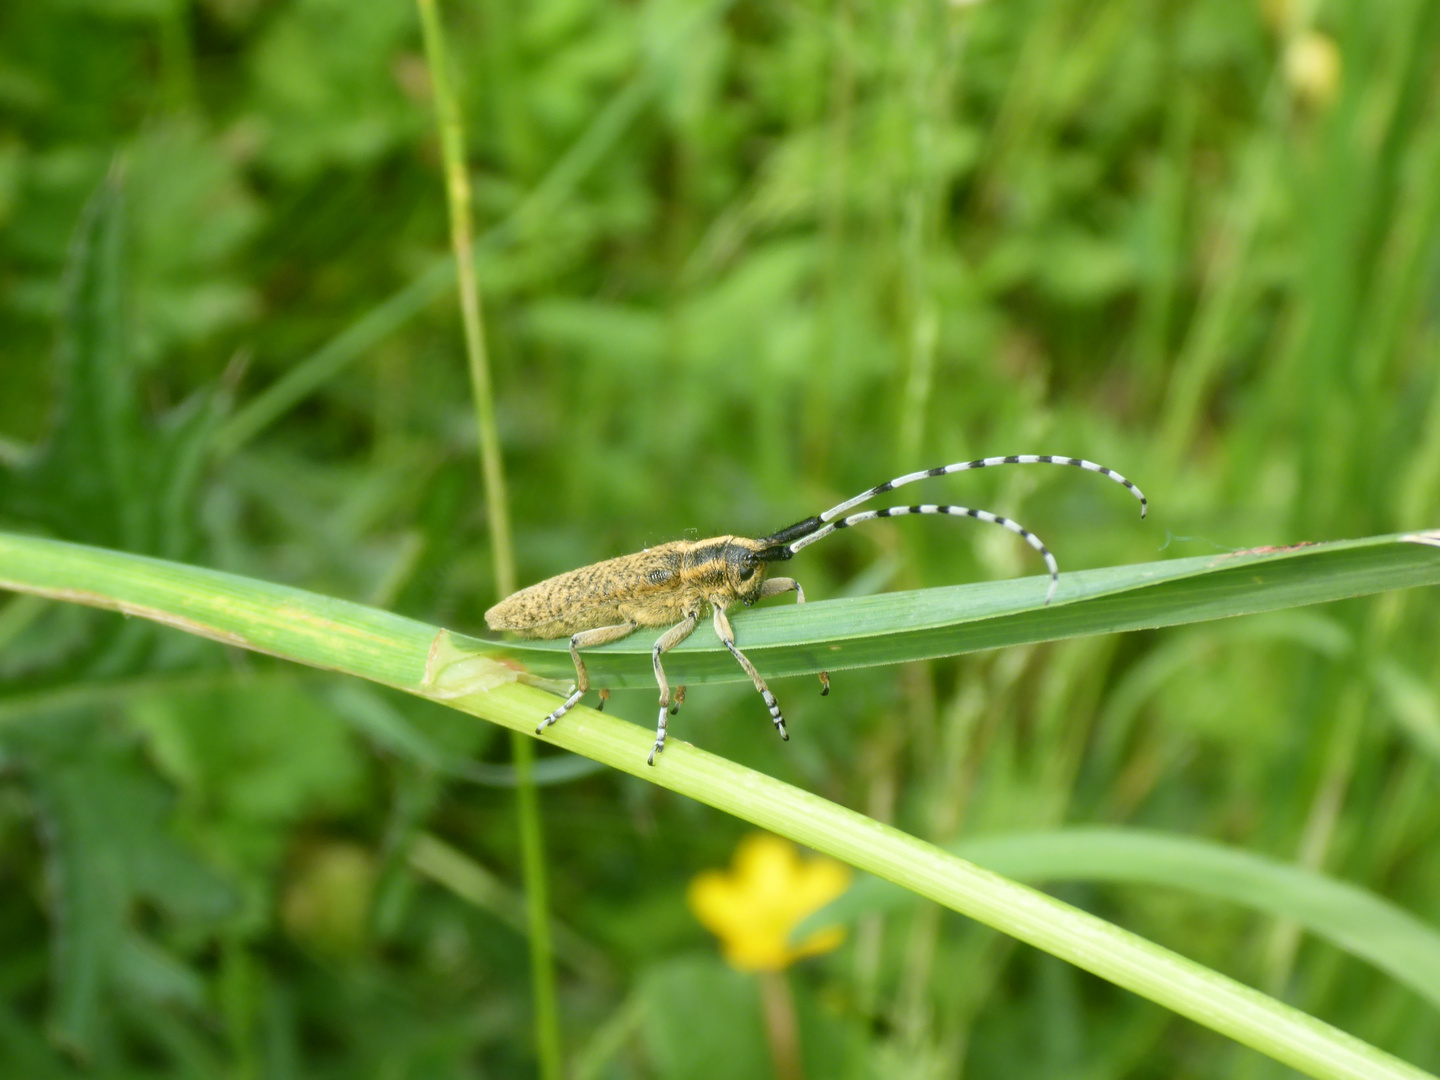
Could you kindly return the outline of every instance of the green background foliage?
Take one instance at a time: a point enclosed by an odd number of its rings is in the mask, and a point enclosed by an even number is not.
[[[1050,542],[1064,570],[1437,526],[1440,493],[1440,7],[1418,0],[1361,5],[1113,0],[891,5],[471,0],[444,6],[451,68],[465,107],[497,405],[523,581],[682,535],[769,532],[901,471],[988,454],[1060,452],[1105,461],[1147,489],[1151,520],[1103,481],[1062,470],[1000,469],[910,490],[1014,515]],[[0,7],[0,527],[173,558],[368,602],[466,632],[495,598],[426,65],[409,0],[77,0]],[[508,741],[469,717],[109,614],[12,597],[0,610],[0,1072],[28,1076],[513,1076],[535,1070]],[[930,664],[842,673],[823,702],[809,679],[777,680],[793,738],[781,746],[743,683],[696,687],[672,732],[938,842],[1079,824],[1135,827],[1222,843],[1340,878],[1440,924],[1440,618],[1426,589],[1233,623],[1032,645]],[[929,906],[862,919],[844,949],[791,971],[810,1075],[1271,1076],[1279,1067],[1055,960]],[[578,770],[559,755],[540,757],[566,1056],[579,1076],[688,1076],[719,1046],[742,1076],[768,1066],[754,985],[725,969],[683,902],[692,875],[728,861],[741,825],[633,778]],[[1440,1068],[1440,1022],[1423,995],[1289,923],[1178,889],[1084,881],[1055,892],[1432,1070]],[[815,599],[1036,573],[1034,555],[1011,535],[967,522],[879,522],[809,549],[791,567]],[[1333,85],[1303,75],[1328,42],[1340,62]],[[610,707],[649,725],[652,693],[634,691]]]

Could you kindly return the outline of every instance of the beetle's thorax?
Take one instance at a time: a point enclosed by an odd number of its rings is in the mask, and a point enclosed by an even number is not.
[[[680,572],[682,588],[688,599],[723,608],[757,598],[767,570],[766,563],[754,561],[753,555],[764,545],[747,537],[719,536],[687,543],[687,548],[683,551]]]

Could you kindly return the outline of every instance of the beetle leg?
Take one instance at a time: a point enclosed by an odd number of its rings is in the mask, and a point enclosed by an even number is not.
[[[797,594],[797,604],[805,604],[805,598],[802,586],[794,579],[786,577],[768,578],[761,586],[760,597],[766,598],[794,590]],[[821,671],[819,677],[822,686],[821,696],[828,695],[830,688],[829,672]]]
[[[777,701],[763,679],[750,661],[736,646],[732,628],[722,608],[717,605],[714,609],[714,625],[717,635],[725,646],[736,659],[764,700],[770,712],[772,721],[783,740],[789,741],[783,717]]]
[[[569,644],[569,650],[575,665],[577,676],[575,688],[558,708],[541,721],[536,730],[538,734],[563,716],[578,703],[589,688],[588,672],[577,650],[582,647],[591,647],[622,639],[636,629],[636,623],[629,621],[625,623],[582,631],[571,636]],[[602,690],[602,707],[608,691]]]
[[[659,713],[655,743],[647,759],[649,765],[654,765],[656,755],[664,750],[668,717],[670,706],[670,691],[660,658],[662,654],[687,638],[693,630],[698,619],[698,612],[689,612],[682,621],[674,626],[657,640],[652,650],[652,662],[659,689]],[[683,687],[678,696],[683,699]]]
[[[677,688],[673,696],[669,710],[669,714],[673,716],[677,714],[680,707],[684,702],[686,694],[686,687],[682,685]]]

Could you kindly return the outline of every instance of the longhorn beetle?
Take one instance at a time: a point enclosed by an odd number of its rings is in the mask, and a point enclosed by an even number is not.
[[[759,539],[726,535],[693,541],[675,541],[567,572],[516,592],[487,611],[484,618],[492,630],[511,630],[527,638],[552,639],[567,636],[577,676],[574,688],[562,704],[539,723],[537,734],[564,716],[590,688],[588,674],[579,650],[623,639],[639,627],[669,627],[652,646],[652,664],[661,695],[656,740],[647,760],[652,766],[665,745],[668,715],[674,715],[685,698],[684,685],[672,697],[660,656],[690,636],[705,608],[712,609],[715,632],[761,694],[780,737],[788,741],[784,719],[775,697],[749,659],[738,649],[726,611],[738,601],[749,607],[758,600],[794,590],[798,603],[806,602],[801,584],[788,577],[767,578],[769,564],[790,559],[798,551],[838,530],[872,519],[918,514],[970,517],[1000,526],[1020,536],[1045,559],[1051,578],[1045,603],[1049,605],[1058,583],[1058,563],[1038,537],[1012,520],[989,512],[955,505],[910,505],[841,515],[881,494],[918,480],[1000,465],[1045,464],[1073,466],[1099,473],[1120,484],[1140,501],[1142,519],[1148,504],[1139,488],[1115,471],[1089,460],[1045,455],[1016,455],[963,462],[907,474],[872,488],[821,513]],[[830,691],[828,673],[820,672],[822,696]],[[604,707],[609,690],[600,689],[600,709]]]

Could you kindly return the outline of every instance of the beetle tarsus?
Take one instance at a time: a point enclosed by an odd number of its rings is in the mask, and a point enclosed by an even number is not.
[[[542,734],[546,728],[559,720],[578,703],[585,693],[585,688],[576,687],[559,707],[541,721],[536,730],[536,734]]]
[[[663,703],[659,710],[655,743],[647,759],[647,764],[653,766],[655,762],[655,756],[664,751],[666,739],[669,710]]]

